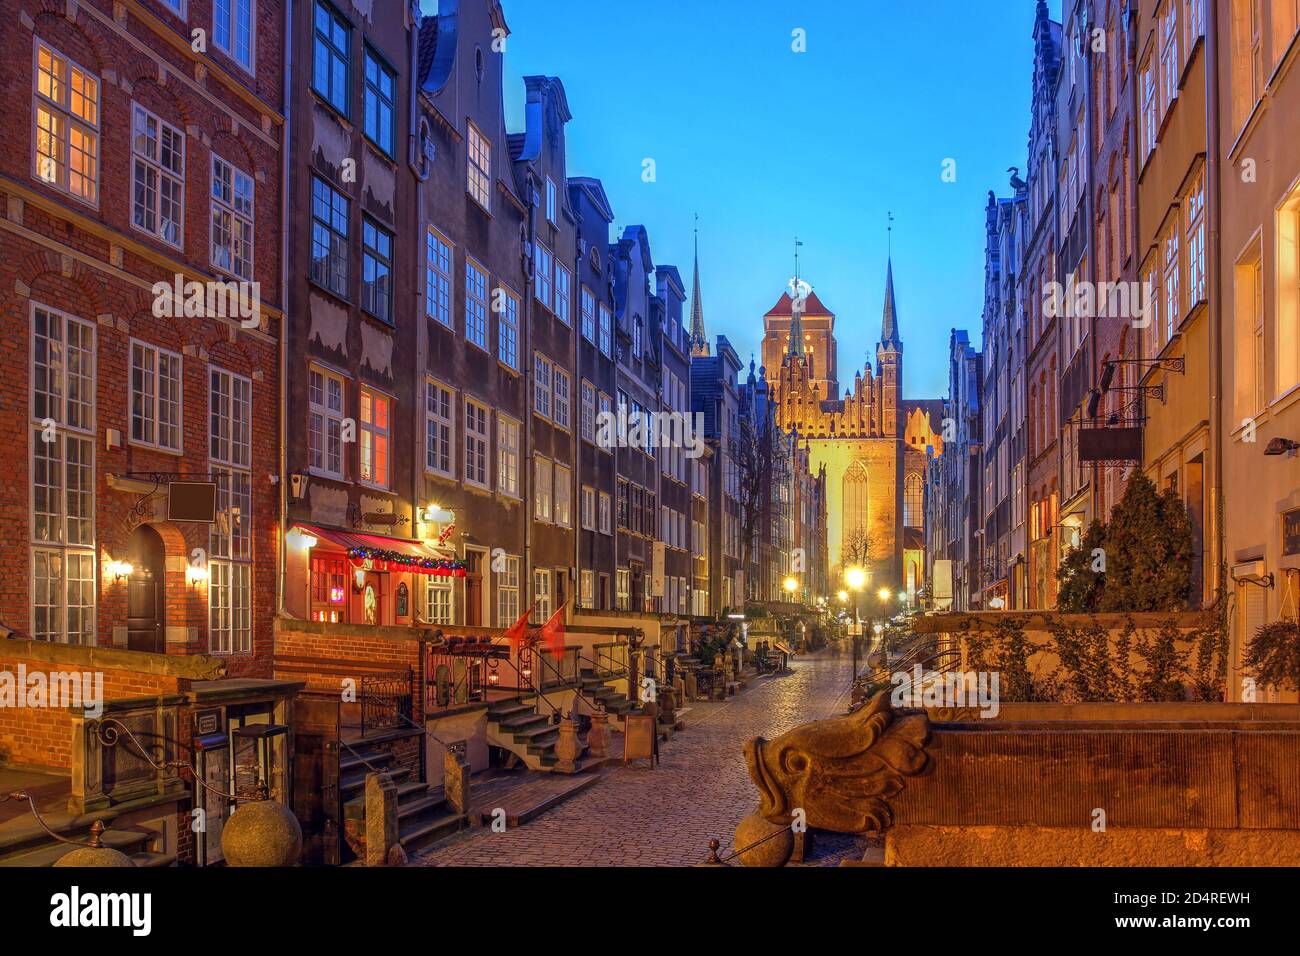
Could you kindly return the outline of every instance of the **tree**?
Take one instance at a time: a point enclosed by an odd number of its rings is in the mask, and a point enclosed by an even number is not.
[[[1096,610],[1105,581],[1105,551],[1106,529],[1101,522],[1094,520],[1089,526],[1079,546],[1071,550],[1058,568],[1056,574],[1060,585],[1058,593],[1058,608],[1062,611],[1076,613],[1092,612]],[[1101,560],[1097,555],[1100,548]]]
[[[857,526],[848,531],[844,534],[841,546],[841,563],[844,568],[856,566],[867,571],[871,571],[871,560],[872,542],[871,535],[865,527]]]
[[[1079,612],[1177,611],[1188,608],[1192,576],[1193,546],[1191,522],[1185,505],[1172,488],[1160,494],[1147,476],[1137,472],[1129,481],[1124,494],[1105,526],[1095,521],[1078,548],[1072,549],[1057,572],[1062,589],[1057,603],[1061,610]],[[1100,547],[1102,562],[1097,561],[1096,549]],[[1104,571],[1094,570],[1100,564]]]

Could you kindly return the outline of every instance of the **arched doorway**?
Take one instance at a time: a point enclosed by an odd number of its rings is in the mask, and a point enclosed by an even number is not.
[[[127,614],[128,649],[161,653],[165,653],[165,550],[163,540],[156,530],[148,525],[141,525],[132,534],[128,550],[128,560],[133,569],[127,580],[128,607]]]

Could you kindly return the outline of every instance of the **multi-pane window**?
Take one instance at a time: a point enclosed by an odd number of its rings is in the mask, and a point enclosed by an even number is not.
[[[583,530],[596,530],[596,492],[594,488],[585,485],[581,488],[580,497],[580,525]]]
[[[360,461],[359,476],[362,481],[388,488],[390,481],[390,411],[391,401],[389,397],[363,386],[360,392],[360,414],[359,429]]]
[[[613,403],[611,397],[601,392],[598,396],[598,421],[603,422],[608,422],[613,414]],[[612,454],[613,448],[613,443],[607,440],[603,443],[598,441],[598,446],[608,453]]]
[[[425,297],[427,314],[446,326],[451,328],[452,272],[452,256],[450,244],[435,230],[429,229],[426,239],[426,262]]]
[[[554,476],[554,520],[557,525],[564,527],[571,527],[571,502],[572,494],[571,469],[556,462]]]
[[[1161,26],[1162,33],[1160,53],[1161,67],[1162,107],[1165,112],[1178,96],[1178,83],[1182,65],[1178,54],[1179,40],[1178,19],[1177,15],[1179,4],[1176,0],[1166,0]]]
[[[472,122],[468,127],[467,146],[467,189],[472,198],[484,209],[490,211],[491,149],[491,144]]]
[[[616,608],[620,610],[631,610],[631,589],[630,570],[625,568],[617,568],[615,574],[615,594]]]
[[[598,528],[601,533],[608,535],[612,534],[611,517],[611,496],[605,492],[600,492],[598,498]]]
[[[546,178],[546,215],[547,221],[553,225],[557,224],[557,191],[555,182],[549,177]]]
[[[1142,121],[1141,125],[1142,139],[1142,154],[1145,159],[1154,150],[1159,123],[1157,97],[1157,88],[1158,84],[1154,64],[1149,57],[1141,69]]]
[[[251,416],[251,381],[218,368],[211,368],[209,379],[209,450],[212,472],[217,485],[217,519],[209,528],[209,649],[216,653],[249,653],[252,649],[251,600],[252,521],[250,420]]]
[[[607,357],[612,357],[612,312],[603,302],[599,308],[599,350]]]
[[[1205,224],[1205,208],[1204,171],[1198,174],[1187,196],[1186,203],[1188,278],[1188,302],[1193,305],[1206,299]]]
[[[342,443],[345,392],[343,378],[320,369],[312,368],[309,372],[309,466],[312,471],[340,479],[344,477]]]
[[[313,89],[332,106],[344,115],[348,115],[350,108],[350,24],[328,4],[317,0],[314,13]]]
[[[132,138],[133,226],[174,246],[180,246],[182,241],[184,204],[184,133],[137,104],[132,105]]]
[[[498,413],[498,439],[497,443],[498,457],[498,468],[497,487],[502,493],[519,498],[520,424],[515,420]]]
[[[518,339],[518,316],[519,302],[518,297],[501,287],[500,298],[501,310],[499,314],[498,331],[498,358],[502,363],[515,370],[519,370]]]
[[[538,242],[534,248],[535,281],[535,293],[538,300],[549,309],[553,307],[552,295],[554,278],[554,258],[551,252]]]
[[[487,350],[487,326],[486,319],[488,304],[488,280],[487,273],[471,260],[467,259],[465,277],[466,284],[465,307],[466,339],[484,350]]]
[[[536,520],[548,522],[552,520],[552,496],[553,474],[552,464],[550,460],[541,456],[534,456],[534,485],[533,489],[534,509],[534,516]]]
[[[595,387],[591,383],[583,381],[580,387],[581,391],[580,398],[580,433],[583,440],[595,443],[596,393]]]
[[[244,280],[252,280],[254,179],[215,154],[212,158],[212,187],[211,208],[212,224],[210,257],[215,267]]]
[[[388,156],[392,157],[395,152],[395,77],[393,71],[367,46],[365,54],[365,135]]]
[[[534,411],[546,418],[551,418],[552,376],[552,363],[540,355],[536,355],[534,373]]]
[[[143,343],[132,341],[131,346],[131,441],[171,451],[179,451],[181,447],[182,401],[181,355]]]
[[[1182,317],[1180,287],[1179,229],[1176,221],[1170,227],[1164,239],[1163,245],[1164,289],[1163,316],[1165,324],[1163,331],[1162,344],[1169,341],[1173,336]]]
[[[643,353],[643,324],[641,319],[637,318],[633,323],[632,334],[632,357],[637,360],[641,360]]]
[[[571,325],[571,274],[569,269],[557,261],[555,267],[554,310],[557,317],[566,325]]]
[[[507,556],[504,559],[502,570],[497,576],[497,627],[508,627],[516,621],[520,612],[519,588],[520,584],[520,558]]]
[[[556,366],[553,371],[553,384],[552,417],[556,425],[565,428],[570,427],[571,391],[571,380],[569,374]]]
[[[453,455],[455,430],[454,421],[454,392],[438,382],[429,381],[426,385],[426,469],[450,477],[454,477],[454,466]]]
[[[449,625],[453,623],[453,578],[425,574],[425,617],[427,623]]]
[[[535,603],[533,614],[534,620],[543,621],[548,620],[553,611],[552,602],[552,575],[550,569],[535,569],[533,573],[533,596]]]
[[[350,200],[320,177],[312,177],[312,248],[311,279],[339,296],[346,296],[348,281],[347,247],[349,235]]]
[[[596,321],[595,314],[596,308],[594,294],[584,286],[580,292],[580,328],[583,338],[592,343],[596,343]]]
[[[362,244],[363,260],[362,285],[362,307],[371,314],[387,322],[392,322],[392,234],[367,217],[363,222]]]
[[[584,608],[591,609],[595,607],[595,572],[584,568],[580,573],[579,605]]]
[[[337,623],[346,620],[349,571],[347,563],[343,557],[324,554],[313,554],[310,560],[310,616],[313,621]]]
[[[34,114],[35,171],[38,179],[93,204],[98,200],[98,177],[100,88],[98,78],[37,39]]]
[[[94,421],[95,401],[95,333],[93,324],[32,304],[32,421],[29,436],[32,458],[32,636],[39,640],[86,644],[93,643],[95,631]]]
[[[249,468],[251,463],[251,380],[214,367],[210,371],[209,409],[210,429],[209,456],[213,461],[239,468]]]
[[[216,46],[247,70],[252,70],[254,54],[254,0],[213,0],[213,39]]]
[[[466,446],[465,479],[466,483],[488,488],[488,480],[489,413],[487,407],[471,399],[466,399],[465,410],[465,430]]]

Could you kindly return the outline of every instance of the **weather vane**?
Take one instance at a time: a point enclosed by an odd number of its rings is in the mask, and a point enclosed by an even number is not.
[[[811,290],[810,284],[803,280],[799,274],[799,249],[804,243],[796,238],[794,242],[795,248],[795,276],[787,282],[791,296],[797,307],[802,308],[802,304]]]
[[[887,251],[892,257],[892,224],[895,218],[890,210],[887,214]]]

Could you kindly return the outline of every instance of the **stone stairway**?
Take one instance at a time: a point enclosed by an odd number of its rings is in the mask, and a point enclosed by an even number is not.
[[[467,822],[466,816],[458,813],[447,804],[442,788],[429,786],[410,766],[395,766],[393,754],[364,741],[349,741],[350,750],[344,747],[340,761],[340,794],[344,809],[345,821],[363,824],[365,817],[365,782],[368,774],[375,771],[387,772],[397,788],[399,842],[408,855],[460,830]]]
[[[63,856],[77,848],[54,840],[42,831],[25,842],[5,847],[0,854],[0,867],[50,867]],[[163,867],[172,865],[176,858],[174,853],[164,854],[151,851],[147,847],[156,839],[152,835],[135,830],[114,830],[110,824],[100,838],[103,844],[128,856],[137,867]],[[90,828],[88,823],[84,830],[60,832],[60,836],[85,843],[90,841]]]
[[[630,713],[639,713],[640,705],[606,683],[606,679],[597,676],[589,669],[583,669],[579,675],[582,694],[586,697],[600,702],[607,714],[620,723]]]

